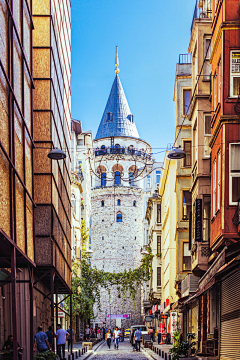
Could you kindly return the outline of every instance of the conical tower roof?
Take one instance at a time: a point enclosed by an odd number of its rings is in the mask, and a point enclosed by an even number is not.
[[[122,136],[139,138],[139,135],[136,126],[134,122],[134,118],[130,110],[123,88],[120,80],[118,75],[119,69],[118,72],[116,70],[116,76],[112,86],[112,88],[99,126],[95,140],[103,137]]]

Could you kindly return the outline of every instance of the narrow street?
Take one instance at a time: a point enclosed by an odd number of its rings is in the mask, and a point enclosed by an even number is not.
[[[140,353],[138,352],[133,351],[133,349],[128,339],[124,340],[126,341],[120,343],[119,345],[119,349],[117,351],[114,347],[114,343],[112,342],[110,351],[109,349],[108,351],[108,347],[106,343],[97,350],[89,359],[92,360],[111,360],[113,359],[118,360],[122,359],[129,360],[143,360],[148,359],[150,358],[141,351]]]

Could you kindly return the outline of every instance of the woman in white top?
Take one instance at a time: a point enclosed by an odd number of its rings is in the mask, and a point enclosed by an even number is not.
[[[111,340],[112,334],[111,336],[111,331],[109,328],[106,334],[106,339],[109,350],[110,350],[111,344]]]

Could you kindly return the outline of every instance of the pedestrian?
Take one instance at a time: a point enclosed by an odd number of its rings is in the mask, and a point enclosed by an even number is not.
[[[105,325],[102,330],[102,338],[105,339],[105,333],[106,335],[105,329]]]
[[[68,340],[69,334],[66,330],[62,329],[62,325],[60,324],[58,324],[57,327],[56,335],[57,341],[57,355],[59,356],[60,360],[64,360],[65,358],[65,345],[67,338]]]
[[[106,337],[107,345],[110,351],[112,337],[111,330],[109,329],[106,334]]]
[[[70,327],[67,331],[69,333],[68,342],[68,352],[71,350],[71,345],[72,347],[73,342],[75,339],[75,334],[73,328],[72,331],[72,340],[71,338],[70,334],[71,335]],[[69,349],[70,347],[70,350]]]
[[[120,332],[117,326],[114,332],[114,335],[115,345],[114,345],[117,350],[118,350],[119,344]]]
[[[122,340],[124,343],[124,335],[125,331],[123,327],[122,329]]]
[[[85,337],[86,341],[88,341],[90,337],[90,332],[89,325],[86,325],[85,333]]]
[[[141,329],[140,331],[140,327],[138,327],[136,332],[135,333],[134,338],[135,336],[135,347],[136,351],[139,351],[140,353],[140,345],[142,334]]]
[[[158,339],[158,344],[162,343],[161,342],[162,327],[162,325],[161,323],[158,329],[158,335],[157,333]]]
[[[151,337],[151,340],[154,341],[154,331],[152,325],[149,329],[148,333]]]
[[[97,328],[97,339],[99,339],[100,341],[101,335],[100,328]]]
[[[50,347],[52,347],[53,339],[55,335],[53,332],[52,326],[49,326],[48,331],[47,330],[46,334],[48,338],[48,340]]]
[[[131,343],[133,347],[133,351],[135,351],[135,337],[134,336],[136,329],[133,328],[133,330],[131,336]]]
[[[42,326],[39,326],[38,328],[38,332],[34,337],[34,345],[33,350],[34,352],[37,345],[37,348],[38,352],[43,353],[44,353],[49,350],[51,350],[48,340],[48,337],[46,333],[42,331]]]
[[[13,335],[9,335],[8,338],[7,342],[6,340],[3,346],[3,350],[13,350]],[[23,359],[22,358],[22,349],[19,344],[20,343],[17,343],[18,357],[19,360]],[[5,354],[3,355],[3,359],[13,359],[13,352],[9,353],[11,354]]]

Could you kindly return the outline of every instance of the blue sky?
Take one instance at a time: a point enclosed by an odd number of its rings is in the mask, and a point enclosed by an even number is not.
[[[115,48],[117,44],[119,49],[120,78],[131,110],[133,114],[141,138],[149,142],[153,148],[153,154],[163,150],[157,148],[166,148],[167,144],[174,142],[174,108],[173,95],[176,64],[180,53],[187,53],[190,36],[190,28],[195,4],[195,0],[119,0],[72,0],[72,117],[82,121],[84,131],[91,129],[95,137],[114,79]],[[157,160],[163,160],[164,152],[154,155]]]

